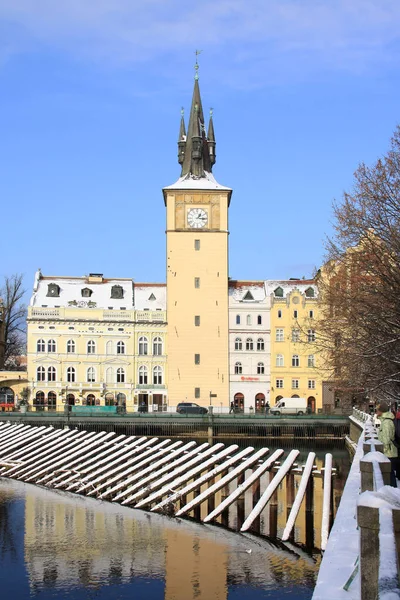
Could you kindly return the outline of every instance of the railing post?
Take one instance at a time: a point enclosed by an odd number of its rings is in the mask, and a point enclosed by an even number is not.
[[[361,492],[370,491],[375,490],[374,481],[373,462],[378,463],[381,472],[384,485],[390,485],[390,478],[392,466],[390,459],[386,457],[383,453],[375,451],[367,453],[360,461],[361,487]]]

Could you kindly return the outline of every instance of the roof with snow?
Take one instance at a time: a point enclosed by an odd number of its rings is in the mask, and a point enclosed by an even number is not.
[[[254,303],[258,303],[265,300],[266,296],[264,285],[264,281],[246,281],[230,280],[228,286],[229,301],[232,302]]]
[[[291,279],[287,280],[265,280],[265,289],[266,295],[270,295],[274,293],[277,288],[281,288],[283,291],[283,297],[291,293],[296,290],[303,294],[311,287],[314,291],[315,298],[318,296],[318,287],[314,279]]]

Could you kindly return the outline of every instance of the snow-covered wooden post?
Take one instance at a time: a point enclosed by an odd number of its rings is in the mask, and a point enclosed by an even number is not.
[[[360,461],[361,487],[361,492],[376,490],[374,483],[374,461],[378,464],[379,469],[382,476],[382,480],[383,485],[390,485],[390,477],[392,465],[389,458],[388,458],[381,452],[373,451],[367,453]]]
[[[357,508],[357,520],[360,533],[360,597],[364,600],[374,600],[383,598],[386,593],[388,598],[400,598],[398,575],[398,558],[396,546],[396,539],[400,532],[400,491],[394,488],[386,487],[377,492],[365,492],[360,495]]]

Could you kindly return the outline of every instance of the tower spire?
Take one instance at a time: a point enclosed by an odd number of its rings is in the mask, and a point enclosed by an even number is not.
[[[213,124],[211,114],[207,138],[199,84],[199,80],[198,69],[199,71],[198,56],[201,51],[195,50],[196,58],[193,94],[188,126],[187,135],[186,135],[184,122],[182,114],[178,145],[178,161],[182,166],[181,176],[192,176],[196,178],[201,178],[206,177],[206,173],[210,173],[215,162],[215,140]]]

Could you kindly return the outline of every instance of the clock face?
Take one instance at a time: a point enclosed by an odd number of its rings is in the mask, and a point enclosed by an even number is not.
[[[200,208],[192,208],[188,213],[188,225],[192,228],[202,228],[206,226],[208,221],[208,216],[206,211]]]

